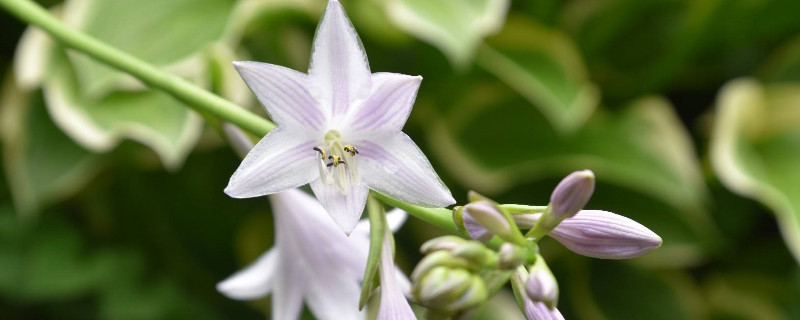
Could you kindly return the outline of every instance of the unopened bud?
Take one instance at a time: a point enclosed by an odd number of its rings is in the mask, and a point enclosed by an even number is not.
[[[427,254],[436,251],[451,251],[457,247],[469,241],[458,236],[450,235],[435,238],[427,241],[422,245],[420,249],[422,253]]]
[[[657,234],[635,221],[626,217],[609,212],[597,210],[585,210],[574,217],[563,222],[550,233],[552,237],[571,250],[582,255],[596,258],[609,259],[624,259],[633,258],[647,253],[661,246],[663,240]]]
[[[513,231],[509,222],[502,212],[492,203],[488,201],[479,201],[464,206],[463,211],[463,219],[464,225],[470,235],[473,239],[486,242],[490,240],[494,234],[505,239],[513,237]]]
[[[436,251],[425,256],[416,266],[411,275],[412,281],[417,282],[429,272],[437,267],[460,268],[466,269],[477,268],[465,260],[454,256],[448,251]]]
[[[452,250],[451,253],[456,257],[464,259],[473,266],[480,268],[495,263],[497,260],[497,254],[483,245],[482,243],[474,241],[468,241]]]
[[[424,277],[414,283],[413,294],[416,300],[421,304],[431,309],[449,312],[455,312],[476,306],[487,299],[488,295],[485,284],[481,278],[465,269],[441,267],[432,268]]]
[[[551,195],[549,214],[558,220],[562,220],[573,216],[583,209],[591,197],[594,190],[595,182],[595,177],[592,171],[588,170],[584,170],[572,173],[563,179],[556,187]]]
[[[539,257],[531,268],[525,286],[527,295],[531,300],[545,303],[550,309],[555,308],[558,300],[559,292],[558,285],[555,278],[541,257]]]
[[[582,210],[576,216],[564,220],[548,234],[572,251],[585,256],[603,259],[627,259],[640,256],[658,248],[662,245],[662,238],[648,228],[629,218],[606,211],[596,210]],[[541,214],[523,214],[514,216],[515,221],[522,227],[535,225],[537,221],[541,218]]]
[[[505,243],[501,244],[498,254],[498,266],[502,269],[507,270],[511,270],[524,263],[526,263],[529,258],[534,256],[535,251],[531,253],[527,252],[525,248],[520,247],[511,243]]]

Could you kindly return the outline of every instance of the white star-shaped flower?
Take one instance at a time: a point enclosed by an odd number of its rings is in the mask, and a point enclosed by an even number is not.
[[[316,196],[336,223],[347,233],[353,229],[363,210],[370,189],[412,204],[433,207],[444,207],[455,203],[451,193],[438,177],[425,156],[413,141],[401,130],[410,114],[422,77],[392,73],[371,73],[366,56],[357,35],[339,2],[331,0],[317,29],[308,74],[271,64],[256,62],[234,62],[235,66],[245,81],[261,102],[278,127],[264,137],[246,157],[231,178],[225,192],[232,197],[245,198],[275,193],[309,183]]]

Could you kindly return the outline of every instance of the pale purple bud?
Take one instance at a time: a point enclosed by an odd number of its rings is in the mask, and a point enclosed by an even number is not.
[[[524,303],[525,314],[527,320],[564,320],[564,318],[558,309],[553,308],[553,309],[548,308],[545,304],[541,302],[537,302],[527,299]]]
[[[559,221],[573,216],[583,209],[591,197],[594,190],[595,181],[595,177],[592,171],[587,170],[573,172],[563,179],[556,187],[551,195],[549,214],[552,215],[553,219]]]
[[[598,210],[582,210],[576,216],[564,220],[548,234],[571,250],[585,256],[604,259],[626,259],[640,256],[660,247],[663,241],[657,234],[635,221],[626,217],[609,212]],[[540,219],[541,214],[526,214],[514,216],[515,220],[521,227],[532,226]]]
[[[558,285],[555,278],[552,273],[546,265],[540,256],[536,263],[532,267],[528,278],[525,284],[526,294],[531,300],[544,303],[551,308],[555,308],[559,295]]]
[[[480,241],[487,242],[495,235],[502,237],[512,237],[513,231],[506,217],[490,201],[478,201],[466,205],[463,208],[462,214],[464,226],[471,238]]]

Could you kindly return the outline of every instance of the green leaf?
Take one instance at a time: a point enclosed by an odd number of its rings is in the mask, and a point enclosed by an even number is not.
[[[639,319],[646,315],[648,319],[656,320],[661,319],[702,319],[701,315],[703,306],[700,298],[700,294],[688,275],[678,272],[660,274],[648,272],[624,262],[614,261],[591,260],[587,282],[583,284],[572,284],[579,286],[588,286],[588,292],[591,296],[594,307],[583,310],[578,306],[575,310],[579,312],[586,312],[593,309],[600,312],[604,319]],[[571,301],[577,306],[590,304],[585,301]],[[564,290],[571,290],[578,291],[574,287]],[[584,279],[573,279],[577,281]]]
[[[224,33],[234,4],[233,0],[119,0],[115,1],[93,0],[72,0],[67,3],[64,15],[65,19],[86,33],[112,46],[157,66],[165,67],[182,76],[193,78],[200,74],[203,65],[202,52],[210,43],[220,40]],[[133,81],[120,72],[85,55],[76,53],[70,55],[70,59],[74,64],[85,92],[92,97],[101,97],[120,85],[127,86]]]
[[[484,37],[499,30],[503,23],[509,4],[509,0],[461,0],[455,1],[403,0],[386,0],[385,5],[385,10],[392,22],[405,31],[435,46],[447,56],[456,67],[463,68],[470,62],[476,49]]]
[[[87,151],[75,143],[55,126],[47,113],[42,96],[39,92],[29,93],[15,86],[13,81],[9,80],[4,83],[1,104],[3,109],[0,118],[0,136],[3,142],[3,162],[8,178],[14,202],[18,212],[24,214],[35,213],[48,204],[74,195],[99,172],[100,158]]]
[[[370,245],[367,263],[363,279],[359,307],[361,309],[366,305],[373,291],[377,285],[376,278],[380,264],[382,247],[387,229],[387,224],[385,215],[385,211],[382,204],[370,194],[367,204],[367,209],[370,225]]]
[[[556,30],[551,30],[523,18],[511,16],[501,33],[489,39],[488,44],[480,49],[478,57],[478,64],[517,91],[541,111],[559,132],[571,133],[578,129],[589,117],[595,109],[600,99],[599,89],[588,80],[588,76],[580,54],[566,35]]]
[[[137,141],[153,149],[160,157],[166,167],[175,169],[180,166],[199,137],[202,127],[202,122],[199,116],[180,102],[165,93],[156,90],[116,91],[98,99],[88,96],[80,85],[76,78],[76,71],[66,58],[63,51],[57,50],[53,55],[48,74],[43,87],[48,108],[55,123],[74,140],[89,149],[98,152],[108,151],[126,138]]]
[[[756,199],[772,209],[776,214],[785,242],[798,260],[800,260],[800,171],[797,166],[800,162],[800,83],[787,83],[764,86],[753,80],[741,79],[730,82],[723,88],[718,98],[710,151],[713,168],[725,185],[732,190],[742,195]]]
[[[599,180],[614,183],[643,192],[678,207],[699,207],[704,200],[706,193],[690,137],[665,99],[657,97],[642,98],[630,104],[623,112],[615,113],[604,111],[596,113],[582,130],[569,137],[562,137],[552,130],[539,114],[520,103],[519,98],[496,86],[480,86],[473,89],[449,111],[430,124],[429,131],[433,152],[466,187],[491,195],[499,193],[514,186],[546,177],[559,177],[566,173],[579,169],[593,169]]]
[[[595,172],[599,183],[609,183],[628,190],[618,190],[615,203],[636,205],[618,213],[630,216],[651,227],[665,239],[664,246],[649,256],[655,261],[681,263],[698,262],[698,239],[713,237],[717,232],[704,209],[707,194],[689,136],[666,100],[656,97],[644,98],[636,101],[617,114],[603,110],[596,113],[581,130],[568,137],[558,135],[536,111],[526,107],[519,97],[508,94],[507,90],[494,86],[475,87],[452,108],[427,125],[431,154],[442,163],[444,168],[465,187],[490,195],[496,195],[516,186],[551,178],[559,178],[575,170],[590,169]],[[548,195],[554,184],[540,194]],[[607,192],[611,190],[598,188],[595,192]],[[597,197],[594,202],[600,201],[604,197]]]
[[[105,260],[96,255],[86,256],[82,252],[85,248],[85,243],[79,234],[64,221],[57,219],[20,220],[11,211],[1,208],[0,213],[0,263],[4,271],[0,279],[0,295],[31,302],[59,299],[66,299],[87,293],[92,290],[111,274],[111,269],[106,268]]]

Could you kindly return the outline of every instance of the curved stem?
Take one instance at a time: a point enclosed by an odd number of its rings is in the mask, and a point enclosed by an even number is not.
[[[19,19],[42,29],[56,40],[66,46],[88,55],[101,62],[134,76],[152,88],[164,91],[198,111],[207,112],[238,126],[244,130],[258,136],[263,136],[276,127],[275,124],[225,99],[192,84],[181,78],[165,72],[144,61],[66,25],[32,0],[0,0],[0,6]],[[425,208],[407,203],[373,192],[376,198],[385,203],[403,210],[420,219],[451,232],[463,235],[456,228],[452,219],[452,210],[438,208]]]
[[[39,27],[63,45],[88,55],[99,61],[126,72],[137,78],[152,88],[160,89],[197,110],[207,112],[235,124],[245,130],[257,135],[262,136],[276,127],[274,123],[256,115],[237,105],[208,91],[196,86],[181,78],[163,71],[144,61],[66,25],[33,1],[27,0],[0,0],[0,6],[16,17],[32,25]]]
[[[456,234],[464,236],[455,226],[452,216],[452,210],[443,208],[429,208],[418,206],[403,202],[398,200],[371,190],[372,195],[377,199],[387,204],[400,209],[416,217],[429,223]]]

